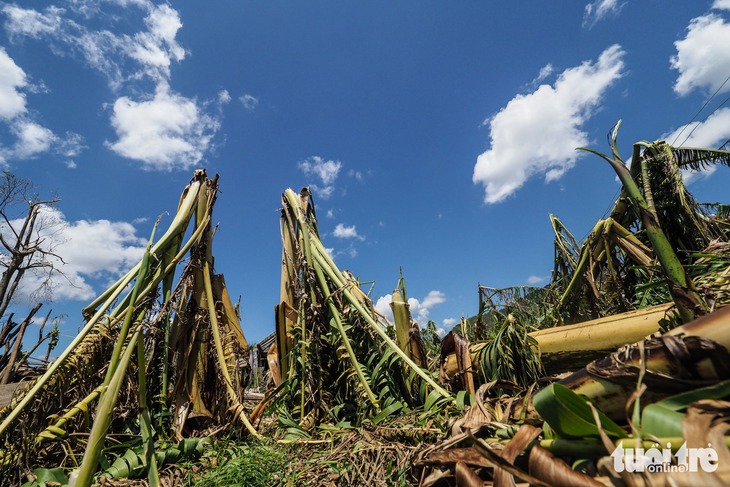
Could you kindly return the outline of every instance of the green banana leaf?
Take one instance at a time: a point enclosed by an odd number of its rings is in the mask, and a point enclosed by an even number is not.
[[[712,386],[696,389],[669,397],[645,407],[642,413],[641,424],[642,434],[660,437],[683,437],[682,422],[685,415],[684,410],[694,402],[705,399],[722,399],[730,397],[730,379]]]
[[[599,433],[591,409],[586,400],[561,384],[553,383],[534,396],[533,403],[535,408],[551,429],[561,437],[574,438],[597,437]],[[628,436],[626,432],[614,422],[598,410],[602,428],[606,434],[611,437],[624,438]]]
[[[63,469],[59,467],[49,469],[41,468],[33,470],[33,474],[37,477],[35,480],[24,483],[21,487],[45,487],[50,483],[53,485],[67,485],[69,481]]]

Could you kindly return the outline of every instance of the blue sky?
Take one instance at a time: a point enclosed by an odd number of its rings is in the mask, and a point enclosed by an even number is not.
[[[459,317],[477,312],[477,284],[496,286],[546,284],[553,264],[552,233],[547,214],[557,214],[578,238],[583,238],[611,206],[620,188],[611,170],[601,159],[573,150],[582,144],[607,152],[606,133],[621,118],[621,153],[628,159],[633,141],[665,138],[676,145],[717,147],[730,138],[730,83],[730,1],[462,2],[254,2],[238,0],[163,3],[150,0],[58,0],[0,4],[0,165],[34,182],[42,195],[57,194],[62,200],[50,215],[60,224],[58,252],[64,257],[66,276],[74,285],[58,280],[51,305],[63,318],[66,340],[79,326],[81,308],[138,259],[156,216],[175,209],[179,194],[197,167],[222,176],[215,218],[221,225],[214,244],[217,272],[224,272],[232,296],[242,295],[243,329],[249,341],[257,342],[273,330],[273,307],[278,299],[280,247],[278,211],[282,191],[312,185],[324,241],[341,267],[374,284],[371,297],[384,311],[402,265],[415,317],[449,328]],[[728,170],[723,167],[714,172],[691,176],[690,186],[700,201],[727,201]]]

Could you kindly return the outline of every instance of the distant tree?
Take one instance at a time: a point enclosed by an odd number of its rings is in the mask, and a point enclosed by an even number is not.
[[[61,272],[56,265],[64,260],[53,250],[60,242],[56,235],[60,229],[59,223],[47,210],[57,203],[58,199],[42,199],[31,193],[33,184],[28,180],[19,178],[5,170],[0,177],[0,266],[3,270],[0,279],[0,317],[4,322],[0,330],[0,384],[12,380],[19,367],[27,361],[31,352],[22,352],[23,339],[27,328],[36,313],[41,307],[40,303],[36,304],[24,320],[19,323],[14,320],[14,313],[10,313],[6,320],[5,315],[28,274],[32,272],[35,282],[40,275],[40,281],[30,286],[36,289],[24,289],[34,296],[50,293],[53,275]],[[53,342],[58,333],[57,328],[44,336],[42,325],[38,340],[30,351],[35,351],[41,343],[49,339]]]
[[[39,285],[33,292],[37,294],[49,290],[52,277],[61,271],[55,267],[57,262],[63,263],[63,259],[54,251],[59,242],[53,235],[59,231],[59,223],[46,211],[58,202],[57,198],[44,200],[31,193],[32,185],[28,180],[18,178],[5,170],[0,178],[0,265],[4,269],[0,278],[0,317],[5,314],[27,272],[43,276]]]

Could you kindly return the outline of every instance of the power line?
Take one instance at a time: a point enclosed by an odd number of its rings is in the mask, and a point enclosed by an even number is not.
[[[685,125],[672,142],[671,146],[675,146],[676,142],[689,125],[693,123],[699,115],[708,105],[720,91],[730,80],[730,74],[724,81],[708,99],[692,118],[690,122]],[[719,107],[715,108],[712,113],[702,121],[696,125],[682,143],[683,145],[689,139],[696,128],[719,109],[723,105],[729,100],[726,99]]]

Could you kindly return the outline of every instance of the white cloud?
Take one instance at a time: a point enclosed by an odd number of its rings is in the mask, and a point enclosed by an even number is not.
[[[5,27],[11,39],[25,37],[47,42],[53,52],[60,56],[71,56],[82,60],[87,65],[107,77],[111,89],[116,92],[124,88],[135,95],[119,96],[113,104],[111,123],[117,134],[117,140],[107,143],[108,147],[119,155],[143,162],[143,168],[170,171],[174,169],[186,170],[199,162],[210,148],[212,139],[220,127],[221,106],[230,101],[230,94],[225,90],[218,92],[216,104],[211,101],[201,103],[176,93],[170,88],[171,66],[185,59],[187,52],[176,39],[182,24],[179,13],[167,3],[156,5],[148,0],[104,0],[93,2],[86,0],[71,0],[72,6],[67,9],[52,7],[40,11],[7,4],[1,9],[6,15]],[[104,11],[104,3],[126,8],[135,8],[143,16],[144,28],[129,32],[127,17]],[[145,81],[154,83],[154,93],[141,94],[140,83]],[[112,25],[111,30],[97,28],[98,25]],[[211,106],[217,106],[218,114],[210,113]],[[15,107],[21,101],[16,96]],[[7,109],[12,111],[13,105],[9,104]]]
[[[6,29],[11,37],[21,36],[25,36],[38,39],[44,35],[53,34],[61,30],[62,24],[62,16],[65,12],[64,9],[53,6],[47,7],[43,13],[35,10],[22,8],[15,5],[5,5],[2,9],[3,13],[7,16]]]
[[[527,278],[527,283],[530,285],[535,285],[540,284],[546,282],[549,278],[545,276],[542,276],[532,275]]]
[[[16,158],[27,159],[44,152],[50,150],[52,144],[58,140],[51,130],[34,122],[26,120],[16,122],[13,129],[17,138],[17,142],[13,154]]]
[[[347,174],[348,176],[353,178],[357,180],[358,181],[362,181],[364,177],[362,171],[357,171],[353,169],[350,169]]]
[[[6,120],[10,120],[21,114],[26,112],[26,100],[25,96],[20,90],[28,85],[26,74],[13,60],[1,46],[0,48],[0,119]]]
[[[114,104],[111,121],[119,140],[107,144],[110,149],[121,156],[143,162],[143,169],[170,171],[177,169],[187,170],[198,163],[203,157],[220,125],[217,119],[205,113],[196,101],[171,92],[164,86],[152,98],[135,101],[125,96],[118,98]]]
[[[348,239],[355,238],[361,240],[365,238],[358,234],[357,230],[355,225],[351,226],[346,226],[340,222],[336,226],[333,232],[333,236],[344,239]]]
[[[730,108],[724,108],[717,111],[710,116],[703,122],[694,122],[681,127],[670,133],[663,136],[662,139],[672,146],[681,147],[716,148],[720,146],[730,139]],[[708,176],[715,172],[716,166],[711,166],[700,173],[689,171],[682,172],[685,183],[688,183],[699,175]]]
[[[178,12],[165,3],[151,8],[148,15],[145,19],[145,24],[149,30],[136,33],[132,39],[125,39],[124,48],[128,55],[140,63],[153,78],[170,79],[170,66],[173,61],[182,61],[186,54],[184,50],[175,39],[178,31],[182,25]]]
[[[250,111],[254,111],[259,103],[259,99],[249,94],[245,94],[238,98],[246,110]]]
[[[84,144],[84,138],[79,134],[67,132],[64,138],[60,142],[58,150],[61,155],[68,158],[72,158],[78,156],[86,147]]]
[[[305,160],[297,163],[298,169],[302,171],[307,178],[315,178],[320,181],[321,185],[315,184],[311,184],[312,189],[323,199],[328,199],[334,193],[335,189],[334,184],[342,167],[341,161],[326,160],[318,156],[313,156]]]
[[[458,319],[454,318],[447,318],[442,321],[442,325],[445,327],[449,327],[450,328],[457,324],[459,321]]]
[[[32,158],[40,154],[54,150],[65,157],[72,157],[79,154],[83,148],[81,135],[68,132],[65,138],[59,137],[48,128],[37,122],[30,113],[26,104],[26,98],[23,91],[31,91],[35,88],[29,84],[25,71],[17,65],[4,49],[0,46],[0,122],[5,123],[16,141],[10,146],[0,146],[0,165],[6,166],[9,160],[23,160]]]
[[[232,99],[229,92],[224,89],[219,92],[218,97],[219,104],[224,105],[230,102]]]
[[[17,298],[28,300],[40,292],[44,293],[50,290],[55,301],[72,300],[89,300],[96,296],[97,292],[88,281],[99,279],[115,279],[135,265],[141,258],[146,244],[145,240],[137,237],[133,226],[125,222],[113,222],[106,220],[91,220],[68,221],[63,213],[55,208],[45,208],[41,213],[36,228],[39,237],[43,238],[44,249],[51,250],[64,260],[51,256],[47,258],[57,271],[49,275],[43,271],[25,273]],[[19,229],[23,219],[11,221],[12,226]],[[2,225],[0,231],[9,232],[8,226]]]
[[[599,21],[604,19],[609,15],[618,15],[626,3],[618,0],[596,0],[591,3],[587,4],[584,11],[583,26],[589,28],[595,25]]]
[[[580,154],[574,148],[588,144],[588,136],[581,128],[597,109],[606,90],[623,75],[623,59],[624,52],[620,46],[614,45],[602,52],[597,62],[586,62],[562,72],[553,86],[543,84],[533,92],[526,95],[518,95],[489,121],[491,148],[479,156],[474,168],[473,181],[485,185],[485,203],[497,203],[511,195],[531,177],[537,174],[543,174],[547,182],[559,179],[564,173],[573,167]]]
[[[423,326],[427,325],[431,309],[436,306],[445,302],[446,298],[443,292],[436,290],[432,290],[421,300],[414,298],[408,298],[408,304],[413,320]],[[375,309],[384,316],[392,323],[394,323],[394,318],[390,305],[392,301],[392,293],[379,297],[375,304]]]
[[[687,29],[686,37],[674,43],[678,53],[670,59],[671,67],[679,71],[679,75],[674,86],[674,91],[681,96],[686,95],[695,89],[705,88],[713,92],[721,87],[725,83],[730,72],[730,52],[727,48],[730,43],[730,24],[726,23],[722,17],[714,14],[710,14],[692,19]],[[730,91],[730,84],[725,84],[721,91]]]
[[[554,71],[554,67],[552,64],[548,64],[541,68],[537,77],[533,80],[532,84],[537,84],[543,81],[549,77]]]
[[[93,15],[110,22],[120,23],[118,18],[112,15],[104,15],[99,6],[95,9],[76,9],[68,10],[55,7],[46,8],[43,12],[7,4],[2,9],[6,16],[5,28],[11,38],[28,37],[38,40],[47,40],[56,54],[80,56],[91,67],[107,77],[112,87],[117,90],[126,81],[139,79],[146,76],[156,81],[169,79],[171,63],[184,60],[186,52],[176,40],[177,31],[183,26],[178,13],[168,4],[155,5],[148,1],[122,2],[123,7],[134,4],[146,13],[144,20],[145,30],[127,34],[113,32],[109,30],[92,30],[85,25],[89,18],[72,18],[81,12],[86,17]],[[116,31],[124,28],[118,25]]]
[[[724,10],[730,10],[730,0],[715,0],[711,8],[715,9]]]

